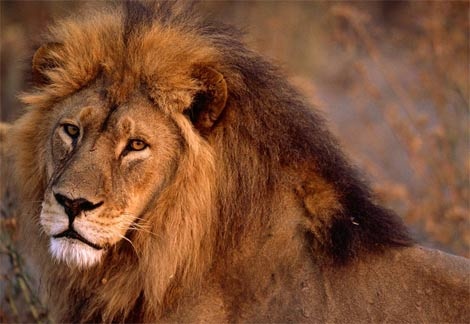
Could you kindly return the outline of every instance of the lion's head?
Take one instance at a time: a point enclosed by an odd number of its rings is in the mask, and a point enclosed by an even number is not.
[[[227,96],[227,85],[214,59],[218,54],[200,42],[198,50],[191,35],[157,25],[132,26],[122,34],[123,20],[131,19],[116,8],[111,13],[103,14],[99,23],[93,19],[65,21],[36,52],[33,58],[33,76],[39,91],[24,95],[22,100],[40,109],[25,116],[22,137],[32,136],[26,145],[40,155],[34,179],[42,180],[40,224],[50,241],[50,251],[53,257],[70,265],[85,268],[97,264],[110,248],[123,241],[136,248],[132,232],[147,236],[151,233],[157,242],[192,239],[196,250],[211,227],[212,184],[210,179],[214,177],[213,153],[204,136],[212,127],[225,107]],[[170,205],[176,206],[176,214],[187,214],[192,216],[176,219],[172,216],[175,212]],[[179,44],[178,50],[168,44],[170,38]],[[191,232],[178,237],[183,229]],[[102,44],[100,40],[108,38],[108,44]],[[78,42],[86,42],[87,47],[79,46]],[[185,195],[188,190],[194,193],[192,197]],[[70,32],[78,24],[80,28]]]
[[[196,290],[206,272],[233,267],[232,271],[252,271],[242,261],[257,258],[295,264],[300,251],[309,250],[316,261],[344,263],[362,251],[379,249],[384,246],[409,244],[409,238],[397,217],[374,203],[367,187],[358,178],[323,125],[323,121],[271,65],[244,46],[233,29],[202,21],[177,3],[159,2],[144,5],[130,1],[125,9],[118,6],[62,21],[52,28],[32,59],[35,87],[21,98],[31,108],[15,125],[16,174],[24,201],[41,203],[24,204],[21,225],[34,244],[30,244],[48,281],[57,318],[63,321],[156,320],[188,290]],[[275,253],[278,248],[286,249],[284,253]]]
[[[45,191],[39,222],[50,239],[50,250],[54,257],[71,265],[86,267],[96,264],[109,247],[126,238],[126,233],[131,230],[150,230],[144,215],[155,206],[158,199],[173,182],[179,171],[178,166],[185,150],[184,139],[174,121],[161,110],[155,109],[155,105],[143,94],[136,93],[126,104],[113,107],[101,98],[98,86],[80,91],[54,107],[54,119],[49,133],[46,159],[47,179],[48,184]]]

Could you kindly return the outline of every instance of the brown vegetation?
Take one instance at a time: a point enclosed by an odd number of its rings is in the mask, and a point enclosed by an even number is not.
[[[469,29],[469,20],[462,12],[468,12],[468,3],[450,2],[434,2],[424,6],[418,3],[407,3],[392,17],[393,21],[384,26],[374,25],[374,18],[348,5],[337,5],[331,9],[335,22],[334,36],[350,55],[349,59],[360,87],[355,83],[347,88],[347,93],[358,108],[359,117],[365,126],[386,128],[396,142],[391,146],[370,141],[372,145],[377,145],[377,153],[382,156],[382,163],[375,163],[363,152],[357,152],[365,163],[366,168],[379,180],[375,184],[376,190],[388,204],[401,212],[405,219],[425,234],[430,241],[461,255],[470,256],[470,231],[469,216],[470,182],[469,127],[470,123],[469,90],[469,35],[465,31]],[[394,174],[387,169],[397,167],[386,164],[386,160],[398,154],[403,154],[404,163],[398,165],[408,170],[409,179],[393,178]],[[379,126],[374,125],[377,121],[368,117],[372,108],[380,117]]]

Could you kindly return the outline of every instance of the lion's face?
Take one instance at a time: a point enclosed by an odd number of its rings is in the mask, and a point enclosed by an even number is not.
[[[55,258],[73,266],[88,267],[98,263],[108,247],[127,239],[126,233],[141,226],[149,205],[158,197],[175,174],[178,156],[182,148],[180,136],[176,127],[167,116],[151,103],[144,95],[136,94],[126,104],[111,106],[99,97],[99,90],[87,89],[68,98],[53,107],[54,121],[49,133],[47,171],[48,185],[45,192],[40,219],[44,231],[50,238],[50,251]]]

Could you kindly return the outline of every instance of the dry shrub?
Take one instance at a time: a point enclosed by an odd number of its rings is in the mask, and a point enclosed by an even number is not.
[[[8,128],[4,124],[0,123],[0,176],[1,180],[0,185],[0,288],[0,323],[5,323],[48,322],[47,316],[44,308],[41,304],[31,288],[31,281],[24,267],[24,261],[18,252],[16,244],[17,238],[17,223],[16,218],[18,209],[14,195],[6,184],[9,176],[9,170],[8,166],[11,165],[10,158],[7,153],[7,148],[5,144],[8,136]]]
[[[469,64],[469,38],[468,3],[459,2],[403,3],[390,22],[379,23],[368,12],[348,4],[335,5],[331,9],[335,40],[347,54],[355,76],[344,86],[357,109],[357,113],[365,115],[364,110],[374,109],[378,120],[368,119],[369,127],[377,122],[388,128],[394,140],[393,149],[383,143],[377,144],[383,146],[382,156],[394,160],[392,154],[402,154],[405,158],[402,167],[411,171],[400,182],[388,177],[387,165],[372,162],[367,157],[359,158],[365,168],[379,180],[374,187],[384,201],[394,209],[401,211],[407,222],[422,230],[434,245],[468,257],[470,245],[469,202],[470,195],[469,94],[468,68]],[[354,153],[360,157],[365,151]]]

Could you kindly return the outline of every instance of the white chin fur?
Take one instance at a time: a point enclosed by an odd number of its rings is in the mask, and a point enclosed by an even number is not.
[[[74,239],[62,238],[51,238],[50,243],[50,251],[54,258],[60,261],[65,262],[68,266],[72,267],[81,268],[88,268],[99,263],[103,255],[104,250],[97,250],[79,241]]]

